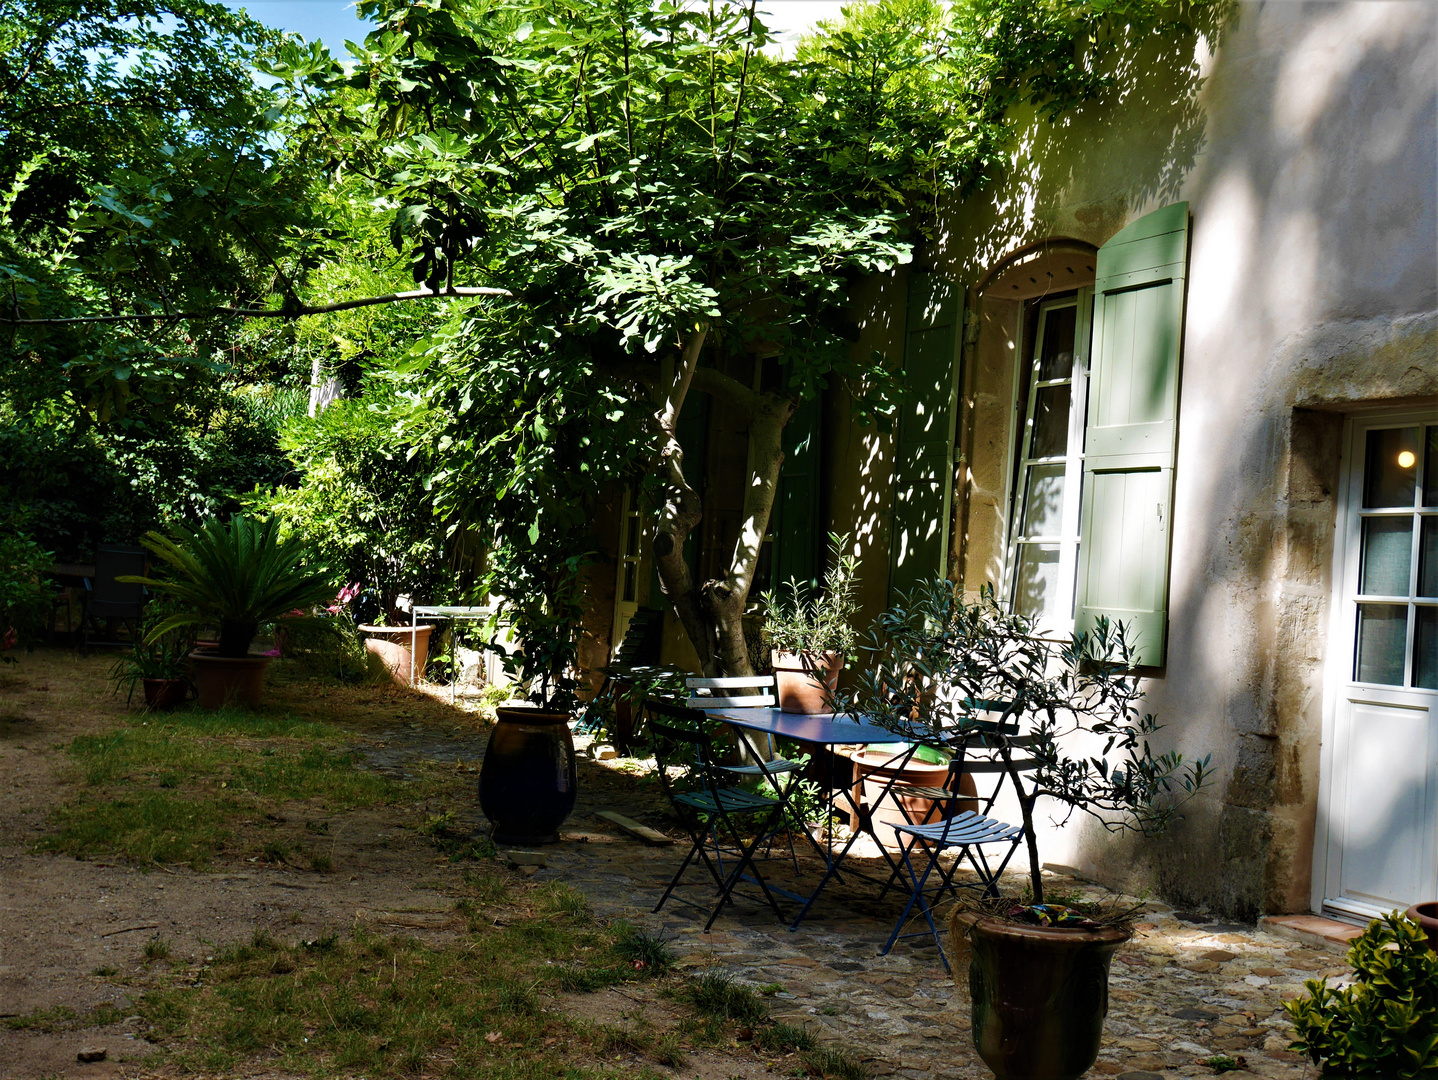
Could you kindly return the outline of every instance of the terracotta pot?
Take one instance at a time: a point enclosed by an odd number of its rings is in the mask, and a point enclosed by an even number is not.
[[[1438,953],[1438,901],[1430,901],[1412,905],[1404,912],[1407,918],[1419,924],[1427,936],[1430,950]]]
[[[871,813],[876,834],[887,850],[897,852],[901,847],[901,840],[891,827],[904,824],[923,824],[943,820],[950,805],[955,813],[978,810],[976,787],[972,777],[964,773],[960,778],[960,794],[973,797],[958,800],[953,803],[883,790],[892,778],[896,784],[944,788],[949,775],[949,766],[912,759],[900,768],[891,764],[898,755],[888,751],[866,749],[852,754],[857,780],[862,783],[863,800]]]
[[[145,678],[143,682],[144,699],[147,707],[154,711],[171,711],[184,702],[188,693],[188,685],[184,680]]]
[[[832,712],[832,700],[844,659],[840,654],[829,652],[820,654],[808,653],[790,653],[775,649],[771,654],[771,663],[776,679],[776,688],[781,710],[788,713],[805,714]]]
[[[365,650],[381,659],[396,685],[409,687],[411,671],[411,639],[414,647],[413,670],[416,678],[422,678],[427,660],[429,639],[434,626],[427,624],[422,624],[412,629],[409,625],[383,626],[362,625],[356,628],[368,635],[365,642]]]
[[[558,841],[557,830],[573,811],[577,793],[576,762],[568,714],[547,712],[532,708],[498,707],[497,720],[483,759],[479,781],[479,799],[484,814],[492,823],[495,842],[528,846]]]
[[[261,705],[265,669],[273,658],[268,656],[222,657],[210,650],[196,649],[189,656],[194,672],[200,708],[211,710],[218,709],[229,703],[253,708]]]
[[[1087,1072],[1097,1058],[1108,1004],[1108,976],[1113,953],[1133,935],[1129,927],[1109,927],[1092,930],[1033,926],[980,917],[967,930],[971,953],[968,976],[972,1007],[972,1031],[977,1052],[999,1080],[1076,1080]],[[957,937],[966,931],[960,911],[951,923],[951,933]]]

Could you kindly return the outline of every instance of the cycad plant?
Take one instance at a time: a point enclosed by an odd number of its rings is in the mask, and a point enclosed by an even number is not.
[[[245,657],[261,623],[286,620],[290,613],[333,598],[334,586],[325,570],[305,565],[305,546],[300,536],[283,536],[277,518],[253,518],[236,514],[226,523],[218,518],[207,519],[196,529],[176,524],[171,537],[152,531],[140,542],[167,566],[167,573],[157,578],[127,578],[174,598],[187,609],[158,622],[146,637],[147,644],[180,627],[215,626],[219,632],[219,657]]]

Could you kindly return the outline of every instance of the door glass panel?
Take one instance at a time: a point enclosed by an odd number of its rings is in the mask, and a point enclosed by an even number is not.
[[[1438,517],[1428,517],[1423,519],[1421,527],[1418,585],[1417,595],[1427,597],[1438,597]]]
[[[1020,544],[1015,586],[1014,609],[1017,613],[1035,618],[1053,614],[1058,602],[1059,548],[1055,545]]]
[[[1367,434],[1363,504],[1365,508],[1406,507],[1413,505],[1416,486],[1419,443],[1419,427],[1371,430]]]
[[[1043,381],[1069,379],[1072,373],[1077,308],[1073,306],[1048,310],[1046,316],[1039,365],[1038,378]]]
[[[1416,609],[1414,660],[1414,687],[1426,689],[1438,689],[1438,607],[1421,606]]]
[[[1030,466],[1021,530],[1023,536],[1057,536],[1061,531],[1061,518],[1064,490],[1065,467],[1061,464]]]
[[[1426,447],[1424,473],[1424,506],[1438,506],[1438,426],[1431,426],[1426,429]]]
[[[1063,456],[1067,449],[1071,388],[1067,385],[1039,388],[1035,399],[1030,457],[1038,458]]]
[[[624,602],[635,602],[637,597],[637,579],[636,566],[632,563],[626,563],[624,567],[624,582],[622,592],[622,598]]]
[[[1360,593],[1367,595],[1408,596],[1411,555],[1413,517],[1405,516],[1400,518],[1378,517],[1363,520],[1362,563]]]
[[[1407,622],[1407,604],[1359,604],[1358,608],[1357,653],[1355,668],[1355,681],[1388,685],[1402,685],[1403,681]]]

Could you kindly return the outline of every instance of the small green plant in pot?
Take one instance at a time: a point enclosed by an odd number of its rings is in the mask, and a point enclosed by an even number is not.
[[[830,712],[838,676],[846,657],[852,654],[857,639],[852,625],[857,613],[857,557],[847,552],[849,537],[830,533],[828,567],[822,588],[816,596],[807,585],[791,580],[779,590],[767,590],[761,595],[765,609],[763,636],[772,649],[771,658],[781,710],[794,713]]]
[[[1438,1075],[1438,954],[1432,951],[1421,926],[1395,912],[1373,921],[1351,945],[1346,956],[1355,971],[1355,982],[1343,988],[1330,987],[1325,980],[1307,980],[1308,996],[1284,1004],[1298,1035],[1291,1049],[1308,1055],[1326,1077],[1378,1077],[1400,1080]]]
[[[1106,983],[1111,956],[1133,933],[1126,920],[1047,905],[1034,825],[1036,804],[1041,797],[1092,816],[1111,831],[1164,829],[1182,801],[1207,784],[1209,758],[1187,762],[1176,752],[1154,755],[1149,741],[1160,728],[1155,716],[1138,711],[1143,694],[1125,627],[1101,618],[1092,633],[1059,640],[1039,635],[1032,619],[1002,610],[989,587],[972,603],[953,582],[939,580],[918,587],[880,616],[860,651],[870,659],[851,692],[841,695],[843,711],[862,715],[911,743],[968,755],[978,746],[997,763],[1019,806],[1028,865],[1028,896],[1018,901],[991,900],[983,917],[968,921],[957,911],[952,933],[967,933],[972,952],[969,973],[975,1046],[996,1075],[1013,1080],[1072,1080],[1087,1071],[1097,1057],[1107,1005]],[[1064,986],[1091,986],[1093,992],[1063,993]]]
[[[479,793],[482,810],[494,826],[493,838],[497,843],[536,844],[557,841],[557,830],[573,810],[577,795],[577,770],[570,721],[578,703],[575,668],[584,608],[580,574],[586,555],[549,559],[534,549],[509,549],[498,552],[492,573],[506,583],[506,594],[488,628],[489,648],[499,653],[505,671],[514,681],[520,702],[497,707],[497,722],[480,769]],[[507,630],[510,646],[499,641],[501,626]]]
[[[335,593],[327,571],[307,565],[303,540],[283,534],[278,519],[256,519],[236,514],[227,523],[213,517],[195,529],[176,524],[170,537],[153,531],[140,541],[164,566],[163,577],[128,577],[175,601],[179,609],[152,628],[145,638],[146,644],[178,629],[216,628],[219,644],[212,650],[199,649],[192,654],[201,707],[218,708],[230,700],[252,706],[260,704],[264,669],[271,657],[248,655],[261,623],[313,622],[311,617],[290,614],[329,600]]]
[[[184,701],[191,687],[191,663],[189,657],[196,644],[196,628],[191,625],[181,626],[153,636],[155,629],[174,615],[183,613],[179,604],[171,598],[151,599],[145,606],[141,627],[141,638],[129,653],[118,658],[108,674],[117,693],[123,689],[127,694],[127,702],[133,699],[135,689],[141,686],[146,707],[159,711],[173,709]]]

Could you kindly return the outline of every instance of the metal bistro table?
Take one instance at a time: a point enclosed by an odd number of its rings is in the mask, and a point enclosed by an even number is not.
[[[788,714],[773,706],[715,711],[711,716],[738,729],[741,736],[748,731],[821,745],[827,748],[843,745],[866,745],[903,741],[898,734],[874,724],[845,718],[835,714]],[[826,867],[824,875],[807,898],[800,898],[804,904],[789,928],[796,930],[830,880],[840,875],[841,865],[861,832],[866,832],[873,838],[892,870],[898,867],[878,837],[872,823],[872,808],[866,809],[855,799],[850,785],[830,786],[828,804],[832,817],[839,791],[847,799],[859,824],[839,850],[835,853],[832,838],[827,842]],[[892,759],[894,766],[878,802],[882,801],[898,778],[899,770],[918,752],[915,744]],[[788,793],[781,777],[766,774],[766,779],[789,809]],[[745,742],[758,761],[767,760],[746,737]],[[868,875],[850,870],[853,876],[878,881]]]

